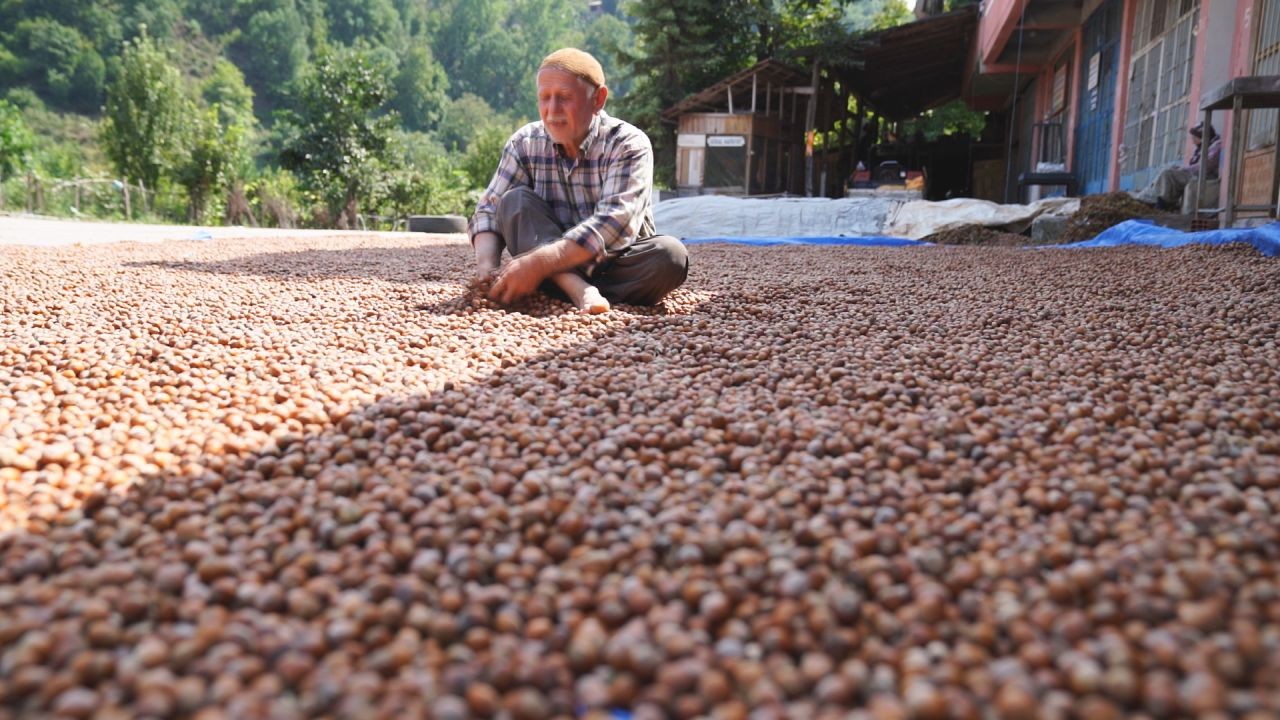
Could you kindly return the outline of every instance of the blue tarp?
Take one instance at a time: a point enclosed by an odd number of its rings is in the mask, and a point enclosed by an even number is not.
[[[1250,244],[1265,256],[1272,257],[1280,256],[1280,221],[1254,228],[1238,228],[1187,233],[1159,226],[1144,220],[1129,220],[1112,227],[1090,240],[1064,245],[1040,246],[1036,249],[1108,247],[1135,245],[1173,248],[1195,244],[1217,245],[1240,242]],[[758,246],[805,245],[880,247],[904,247],[933,246],[928,242],[885,236],[855,237],[832,236],[814,237],[725,237],[684,238],[683,243],[690,244],[728,243]]]
[[[1216,245],[1239,242],[1249,243],[1265,256],[1274,257],[1280,254],[1280,221],[1256,228],[1237,228],[1187,233],[1159,226],[1147,221],[1129,220],[1108,229],[1093,239],[1062,246],[1070,248],[1089,247],[1113,247],[1127,245],[1141,245],[1171,248],[1194,244],[1207,244]]]
[[[853,237],[837,236],[807,237],[753,237],[728,236],[718,237],[683,238],[683,243],[689,244],[729,243],[759,246],[794,245],[825,245],[848,246],[880,247],[931,246],[931,243],[894,237],[882,236]]]

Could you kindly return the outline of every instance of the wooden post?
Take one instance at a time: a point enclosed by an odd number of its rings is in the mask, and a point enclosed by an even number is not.
[[[1270,190],[1268,215],[1274,221],[1278,215],[1278,208],[1277,204],[1280,200],[1280,163],[1280,122],[1277,121],[1276,134],[1273,140],[1276,147],[1273,157],[1273,176]],[[1203,145],[1202,156],[1207,155],[1207,146]],[[1204,135],[1208,134],[1207,128],[1212,127],[1207,123],[1202,127],[1206,128]],[[1203,161],[1199,164],[1203,168],[1207,163]]]
[[[814,130],[817,109],[816,105],[819,76],[819,64],[815,61],[813,65],[805,122],[805,191],[806,197],[812,197],[814,180],[813,173],[813,155],[810,140],[811,134]]]
[[[765,115],[768,116],[771,114],[771,109],[772,89],[771,82],[768,82],[766,88],[766,104]]]
[[[1230,154],[1230,173],[1228,181],[1227,199],[1221,225],[1223,229],[1233,227],[1235,218],[1235,207],[1238,203],[1237,192],[1241,185],[1239,178],[1244,165],[1241,161],[1244,147],[1241,136],[1243,125],[1241,117],[1242,113],[1243,97],[1237,94],[1233,100],[1231,124],[1232,140]]]
[[[839,134],[839,143],[840,147],[837,173],[840,177],[842,195],[845,189],[843,183],[851,176],[853,165],[852,158],[854,137],[851,133],[851,113],[849,107],[852,96],[851,89],[842,85],[840,116],[841,127]]]
[[[122,180],[122,190],[124,206],[126,216],[126,220],[132,220],[130,190],[127,178]]]
[[[762,138],[762,155],[759,165],[764,178],[761,184],[763,190],[768,194],[772,192],[772,188],[770,187],[768,182],[769,152],[771,141],[769,138]]]
[[[856,168],[858,162],[862,162],[869,170],[869,157],[862,157],[860,145],[864,127],[868,120],[861,101],[859,99],[858,110],[855,123],[855,154],[854,167]]]

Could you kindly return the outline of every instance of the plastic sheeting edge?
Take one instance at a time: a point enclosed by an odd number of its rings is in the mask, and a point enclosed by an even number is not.
[[[681,238],[686,245],[723,243],[728,244],[740,244],[756,246],[802,245],[884,247],[932,246],[932,243],[888,236],[865,236],[857,237],[847,236],[783,237],[759,237],[726,236],[716,237]]]
[[[1235,243],[1248,243],[1268,258],[1280,256],[1280,221],[1254,228],[1236,228],[1195,232],[1184,232],[1160,226],[1144,220],[1129,220],[1109,228],[1090,240],[1060,245],[1024,246],[1024,249],[1062,249],[1140,246],[1174,248],[1197,244],[1220,245]],[[751,237],[740,236],[681,238],[686,245],[709,244],[738,244],[754,246],[806,245],[829,246],[889,247],[933,247],[934,243],[888,236]]]
[[[1160,226],[1145,220],[1129,220],[1111,227],[1090,240],[1058,246],[1064,248],[1090,248],[1134,245],[1173,248],[1196,244],[1221,245],[1240,242],[1250,244],[1265,256],[1272,257],[1280,256],[1280,221],[1253,228],[1234,228],[1193,232],[1184,232]]]

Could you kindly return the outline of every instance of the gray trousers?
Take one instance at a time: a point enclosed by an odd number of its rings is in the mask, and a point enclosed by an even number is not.
[[[639,305],[654,305],[687,279],[689,262],[686,247],[676,238],[662,234],[638,239],[624,251],[607,259],[594,269],[591,277],[579,272],[611,302]],[[530,188],[521,186],[510,190],[503,195],[498,204],[496,216],[499,231],[510,254],[515,257],[560,239],[564,232],[547,202]],[[543,283],[542,290],[556,296],[564,296],[552,282]]]
[[[1132,194],[1135,199],[1150,205],[1156,205],[1168,209],[1178,208],[1182,205],[1184,189],[1196,178],[1191,172],[1180,166],[1174,165],[1161,170],[1143,190]]]

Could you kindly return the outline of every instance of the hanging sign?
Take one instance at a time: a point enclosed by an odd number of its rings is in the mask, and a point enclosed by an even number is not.
[[[677,137],[677,143],[678,147],[693,147],[698,148],[706,146],[706,134],[681,133]]]
[[[1064,108],[1066,102],[1067,66],[1064,64],[1057,69],[1054,74],[1053,83],[1052,108],[1054,112],[1058,112]]]
[[[1090,112],[1098,110],[1100,89],[1099,84],[1100,62],[1100,52],[1096,52],[1090,57],[1087,78],[1087,83],[1089,102],[1089,108]]]
[[[708,136],[706,143],[708,147],[744,147],[747,139],[743,136],[733,135],[721,135],[719,136]]]

